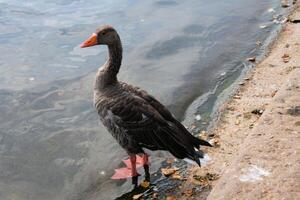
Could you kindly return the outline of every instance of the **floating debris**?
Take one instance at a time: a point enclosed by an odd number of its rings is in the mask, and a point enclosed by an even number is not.
[[[102,170],[101,172],[100,170],[100,175],[104,176],[106,173],[106,172]]]
[[[268,11],[270,13],[274,13],[276,11],[272,8],[269,8]]]
[[[264,25],[260,25],[259,27],[262,29],[266,28],[268,26]]]
[[[30,77],[29,79],[30,81],[34,81],[36,79],[34,77]]]
[[[226,75],[226,72],[223,72],[219,75],[223,76]]]
[[[199,114],[195,116],[195,118],[197,121],[201,120],[201,116]]]

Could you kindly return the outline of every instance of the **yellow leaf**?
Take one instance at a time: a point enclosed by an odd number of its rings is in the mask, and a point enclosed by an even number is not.
[[[143,188],[148,188],[150,186],[150,182],[149,182],[145,180],[140,184]]]
[[[134,195],[133,198],[134,200],[138,200],[139,198],[143,196],[142,192],[141,194]]]
[[[166,200],[177,200],[172,196],[168,196],[167,195]]]
[[[172,173],[172,178],[175,179],[182,180],[183,179],[177,170],[173,175]]]
[[[170,175],[175,173],[178,169],[176,168],[161,168],[161,172],[166,176],[170,176]]]

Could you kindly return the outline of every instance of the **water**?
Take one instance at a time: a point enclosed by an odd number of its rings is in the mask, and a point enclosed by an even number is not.
[[[28,200],[97,199],[113,199],[128,191],[131,183],[124,181],[119,182],[110,180],[114,168],[118,167],[122,158],[126,155],[100,123],[92,102],[92,91],[95,70],[106,60],[107,52],[106,47],[79,48],[79,44],[83,41],[101,24],[113,24],[119,32],[124,45],[124,59],[120,74],[120,79],[139,86],[155,96],[169,108],[178,119],[185,120],[185,124],[197,123],[205,126],[211,118],[211,111],[219,92],[228,87],[239,74],[247,57],[258,54],[261,49],[256,45],[256,41],[265,41],[270,32],[278,26],[272,22],[272,15],[281,13],[277,0],[234,0],[212,1],[197,0],[185,1],[160,0],[155,1],[119,0],[86,1],[78,0],[36,0],[30,1],[0,0],[0,113],[0,199]],[[152,171],[156,171],[165,154],[158,154],[153,160]],[[199,122],[193,119],[197,115],[202,118]],[[274,8],[276,13],[272,12],[269,8]],[[265,28],[259,27],[266,24]]]

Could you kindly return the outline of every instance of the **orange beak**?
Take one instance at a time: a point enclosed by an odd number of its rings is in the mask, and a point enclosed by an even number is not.
[[[95,33],[93,33],[90,37],[81,44],[80,47],[83,48],[92,46],[97,45],[98,41],[97,40],[97,34]]]

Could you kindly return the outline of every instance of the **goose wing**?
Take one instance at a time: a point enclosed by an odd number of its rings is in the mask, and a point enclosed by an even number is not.
[[[166,121],[167,121],[169,125],[170,123],[177,127],[180,130],[187,136],[192,136],[190,132],[176,119],[174,117],[169,110],[156,99],[151,95],[146,92],[145,90],[141,90],[140,88],[136,87],[134,87],[125,83],[122,83],[123,88],[128,91],[143,99],[153,107],[164,119]],[[199,144],[200,145],[207,146],[212,146],[209,142],[193,137],[194,145],[197,147],[195,148],[200,148]]]
[[[125,131],[129,137],[141,146],[153,150],[167,150],[178,158],[190,158],[194,160],[202,156],[197,155],[194,148],[199,148],[200,144],[208,145],[210,144],[193,136],[175,119],[167,109],[154,98],[149,95],[144,91],[140,91],[128,86],[126,92],[125,92],[119,93],[118,97],[112,100],[107,107],[110,112],[110,117],[114,124]]]

